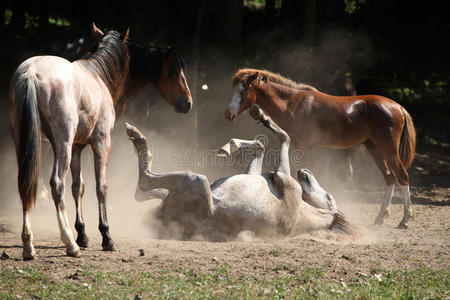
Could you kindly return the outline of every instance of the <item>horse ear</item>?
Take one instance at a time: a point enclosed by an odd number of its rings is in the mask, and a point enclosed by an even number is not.
[[[250,84],[251,84],[254,80],[258,78],[259,73],[258,72],[256,72],[252,74],[248,77],[247,81],[249,85]]]
[[[170,44],[167,48],[166,58],[168,59],[169,58],[173,55],[174,51],[174,50],[173,48]]]
[[[92,23],[92,34],[93,38],[97,41],[101,39],[101,37],[105,34],[94,24],[96,23]]]
[[[121,33],[121,36],[120,34],[121,39],[125,42],[127,42],[127,41],[129,37],[129,27],[128,27],[125,32]]]
[[[261,85],[265,85],[263,84],[267,83],[268,79],[266,75],[261,75],[259,78],[259,82]]]

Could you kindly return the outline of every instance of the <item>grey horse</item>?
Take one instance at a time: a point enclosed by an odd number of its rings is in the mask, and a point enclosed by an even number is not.
[[[349,223],[343,215],[337,211],[335,204],[326,207],[325,203],[331,202],[315,179],[311,186],[312,181],[302,180],[304,188],[290,175],[289,154],[290,137],[280,128],[257,106],[253,106],[250,110],[251,117],[259,121],[279,138],[281,146],[279,163],[274,172],[261,173],[264,153],[264,146],[257,140],[252,141],[233,139],[219,149],[218,156],[228,156],[241,149],[252,149],[256,153],[245,173],[222,178],[217,180],[210,185],[206,176],[186,171],[158,174],[151,171],[152,156],[149,150],[147,138],[135,127],[127,123],[126,130],[138,153],[139,167],[139,179],[136,191],[136,199],[140,201],[153,198],[163,198],[161,205],[155,210],[155,216],[162,222],[160,228],[161,235],[175,224],[181,231],[181,239],[189,239],[198,234],[210,240],[227,240],[235,238],[240,231],[251,231],[257,236],[286,236],[319,230],[330,230],[348,234],[358,233],[358,227]],[[303,200],[316,199],[322,208],[314,207]],[[167,191],[161,193],[161,187]]]

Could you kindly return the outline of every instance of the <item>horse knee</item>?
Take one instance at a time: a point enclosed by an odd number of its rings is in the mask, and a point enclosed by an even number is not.
[[[64,184],[57,176],[53,176],[50,181],[50,183],[52,191],[52,195],[56,205],[58,205],[63,201],[64,189]]]
[[[397,175],[397,182],[402,186],[408,186],[409,184],[409,175],[405,172],[404,172],[400,174],[400,176]]]

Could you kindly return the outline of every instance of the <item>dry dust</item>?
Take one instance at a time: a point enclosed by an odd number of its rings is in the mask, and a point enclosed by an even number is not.
[[[281,276],[298,272],[305,268],[322,268],[326,278],[341,281],[354,276],[370,276],[379,269],[401,270],[425,267],[435,269],[448,266],[450,259],[450,205],[449,200],[450,188],[443,186],[421,186],[411,188],[414,207],[414,217],[407,231],[394,228],[401,219],[403,210],[399,195],[394,195],[391,215],[382,226],[370,225],[377,215],[383,192],[382,185],[367,184],[362,187],[344,188],[334,191],[339,208],[355,223],[364,226],[366,230],[362,236],[356,239],[350,239],[327,232],[318,232],[297,237],[274,240],[256,239],[251,232],[242,232],[234,242],[219,243],[200,241],[156,240],[152,228],[142,226],[142,220],[148,210],[158,202],[135,202],[128,192],[121,194],[122,206],[117,202],[110,204],[109,215],[112,235],[118,247],[118,252],[101,252],[100,234],[96,228],[97,214],[94,197],[88,200],[86,212],[86,220],[91,247],[84,250],[81,259],[68,258],[60,240],[53,205],[40,199],[32,215],[33,228],[38,259],[31,262],[22,262],[20,236],[21,220],[20,207],[0,213],[0,252],[5,251],[12,259],[0,262],[4,268],[22,268],[27,265],[45,265],[48,275],[56,278],[65,278],[77,269],[86,267],[108,271],[148,271],[165,269],[175,273],[181,268],[197,268],[205,272],[219,266],[226,266],[231,273],[251,275],[255,277]],[[426,165],[438,167],[443,164],[429,164],[429,156],[443,160],[442,155],[430,154],[425,161],[420,154],[413,173],[425,171],[436,177],[436,169],[421,167]],[[69,216],[73,220],[74,214],[73,205],[68,201]],[[145,249],[145,256],[140,256],[139,249]],[[133,160],[132,165],[137,169],[137,163]],[[439,176],[449,176],[440,171]],[[449,162],[448,156],[443,162]]]

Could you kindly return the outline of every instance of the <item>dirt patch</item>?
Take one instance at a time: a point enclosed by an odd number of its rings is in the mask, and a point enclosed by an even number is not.
[[[366,223],[367,233],[358,240],[346,241],[328,233],[313,234],[278,240],[250,240],[222,243],[143,239],[115,238],[119,250],[115,252],[105,252],[101,251],[99,234],[91,235],[91,248],[84,250],[81,259],[68,258],[57,236],[53,233],[35,232],[35,242],[38,257],[37,261],[25,262],[21,260],[21,242],[19,232],[0,232],[0,252],[4,251],[12,258],[0,262],[2,268],[23,268],[29,265],[45,265],[46,272],[54,275],[67,275],[80,267],[98,269],[106,271],[154,271],[162,269],[174,270],[176,266],[190,267],[205,271],[224,264],[232,273],[249,275],[260,277],[271,275],[275,276],[298,272],[305,268],[323,268],[326,278],[339,280],[359,274],[370,274],[376,272],[377,268],[388,269],[407,269],[421,267],[427,267],[433,269],[447,266],[450,259],[450,228],[449,223],[450,207],[437,205],[414,205],[415,215],[409,230],[394,229],[401,217],[402,205],[394,204],[392,208],[393,215],[381,226],[372,226]],[[361,213],[367,216],[367,220],[373,220],[378,210],[378,204],[358,204]],[[448,189],[437,191],[438,195],[448,193]],[[140,249],[144,249],[145,256],[141,256]],[[8,222],[4,216],[1,223]]]
[[[257,278],[285,276],[289,274],[299,274],[311,268],[323,270],[325,279],[341,281],[357,276],[373,276],[380,270],[411,270],[419,268],[439,269],[448,268],[450,259],[450,188],[439,180],[439,184],[421,184],[411,188],[414,216],[408,230],[395,229],[402,217],[403,209],[399,195],[394,196],[391,215],[382,226],[371,225],[378,212],[383,193],[382,186],[369,184],[360,187],[341,189],[334,192],[339,208],[354,222],[367,230],[359,239],[350,239],[327,232],[321,232],[297,237],[274,240],[255,239],[251,233],[242,233],[237,241],[222,243],[195,241],[155,240],[152,228],[142,228],[141,221],[145,214],[156,203],[125,203],[121,206],[113,202],[110,209],[111,232],[119,250],[115,252],[101,252],[100,234],[96,228],[97,213],[95,200],[85,204],[92,209],[85,209],[88,234],[91,240],[91,248],[83,250],[81,259],[68,258],[59,238],[53,203],[40,201],[34,211],[32,217],[35,244],[38,257],[36,261],[22,262],[22,248],[20,234],[22,217],[19,205],[16,209],[2,212],[0,216],[0,252],[7,254],[6,259],[0,261],[0,269],[18,270],[31,266],[37,267],[56,281],[66,278],[80,268],[116,272],[158,272],[162,269],[174,274],[181,269],[195,269],[201,272],[207,272],[214,268],[226,267],[230,274],[250,276]],[[445,163],[434,162],[427,167],[430,156],[418,155],[418,162],[413,167],[416,172],[430,172],[427,181],[448,176],[445,167],[433,167],[437,165],[445,166],[449,159],[444,156],[430,155]],[[74,210],[68,200],[69,218],[73,218]]]

